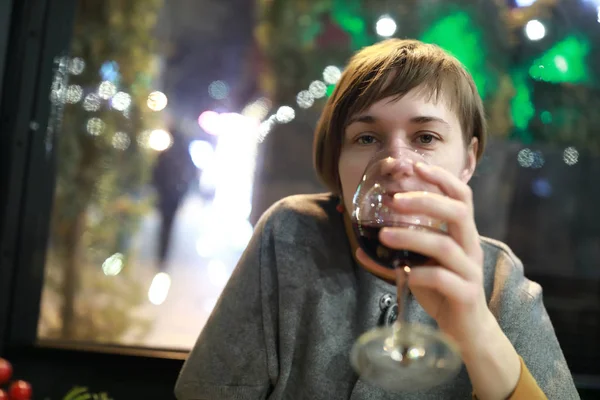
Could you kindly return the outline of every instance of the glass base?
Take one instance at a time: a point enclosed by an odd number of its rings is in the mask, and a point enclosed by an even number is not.
[[[460,370],[462,363],[458,348],[451,339],[438,330],[419,324],[396,324],[389,327],[377,328],[362,335],[353,346],[351,353],[351,363],[362,379],[370,383],[391,391],[415,391],[438,385],[455,377]]]

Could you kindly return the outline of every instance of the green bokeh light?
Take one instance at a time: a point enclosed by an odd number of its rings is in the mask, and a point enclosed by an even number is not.
[[[525,130],[535,113],[535,109],[532,100],[531,90],[527,83],[527,75],[523,72],[518,72],[513,75],[513,83],[516,93],[511,102],[511,112],[515,127],[521,130]]]
[[[529,73],[532,78],[554,83],[590,83],[591,77],[586,61],[588,55],[590,50],[590,44],[588,40],[574,35],[571,35],[556,44],[534,61],[529,69]]]
[[[466,12],[458,11],[442,18],[436,22],[432,24],[428,30],[424,32],[420,39],[425,42],[436,44],[455,56],[467,69],[472,75],[481,97],[485,98],[489,91],[490,72],[489,72],[485,62],[486,56],[486,47],[483,40],[482,30],[477,26],[472,18]]]

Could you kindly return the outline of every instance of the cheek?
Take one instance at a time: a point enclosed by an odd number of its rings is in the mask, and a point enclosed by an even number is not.
[[[362,157],[351,157],[350,155],[342,153],[338,166],[340,180],[342,188],[342,196],[344,200],[344,205],[348,211],[350,210],[352,203],[352,199],[368,162],[368,160],[365,162]]]
[[[461,142],[460,145],[453,146],[446,151],[441,154],[436,155],[432,161],[431,159],[431,163],[443,168],[451,173],[456,176],[460,178],[464,171],[468,166],[468,159],[466,150]]]

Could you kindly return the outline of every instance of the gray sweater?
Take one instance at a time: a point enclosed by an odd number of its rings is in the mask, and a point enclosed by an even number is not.
[[[420,392],[394,395],[360,380],[349,363],[349,350],[358,337],[381,322],[385,300],[395,296],[395,287],[357,266],[352,256],[342,217],[336,210],[336,199],[329,194],[293,196],[278,202],[265,213],[256,227],[254,235],[239,262],[180,374],[175,390],[178,400],[289,399],[341,399],[364,400],[403,399],[471,399],[472,388],[465,369],[451,382]],[[481,242],[485,253],[485,289],[490,308],[508,337],[549,399],[566,400],[579,398],[550,320],[543,304],[541,287],[524,277],[523,266],[506,245],[483,237]],[[429,317],[416,301],[410,300],[407,312],[409,320],[435,326],[435,321]]]

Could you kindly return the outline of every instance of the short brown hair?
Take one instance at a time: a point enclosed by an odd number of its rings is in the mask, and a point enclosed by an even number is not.
[[[325,185],[336,194],[341,194],[338,166],[344,132],[350,117],[365,110],[377,101],[392,96],[399,98],[416,88],[423,88],[424,94],[438,101],[440,96],[444,96],[451,110],[457,114],[464,135],[465,145],[468,145],[473,137],[477,137],[479,142],[477,157],[479,162],[484,149],[487,135],[483,103],[471,76],[460,62],[436,45],[426,44],[416,40],[389,39],[363,49],[354,55],[351,59],[325,106],[315,132],[313,153],[316,172]]]

